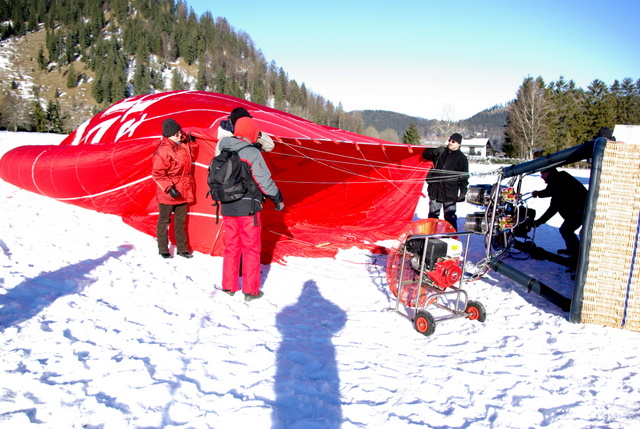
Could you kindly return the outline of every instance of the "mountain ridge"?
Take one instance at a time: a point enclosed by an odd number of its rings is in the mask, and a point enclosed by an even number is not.
[[[38,64],[38,50],[46,45],[46,33],[43,28],[18,37],[12,37],[0,41],[2,48],[0,63],[0,104],[6,109],[6,95],[12,91],[24,99],[30,101],[41,100],[58,103],[64,116],[66,130],[71,131],[96,114],[103,108],[92,95],[91,85],[96,76],[86,63],[78,59],[65,66],[51,64],[42,71]],[[412,116],[387,110],[367,110],[346,111],[355,123],[362,121],[359,130],[349,129],[368,135],[367,128],[373,127],[377,133],[383,133],[381,137],[389,140],[402,141],[402,136],[412,123],[417,127],[421,136],[427,141],[442,138],[436,131],[438,120]],[[501,131],[506,123],[506,113],[500,114],[488,109],[464,120],[456,122],[461,132],[468,137],[486,136],[495,141],[502,141]],[[197,77],[197,67],[186,63],[179,58],[170,65],[180,71],[186,81],[194,82]],[[78,74],[76,87],[68,87],[66,83],[70,73]],[[395,133],[384,133],[392,129]]]

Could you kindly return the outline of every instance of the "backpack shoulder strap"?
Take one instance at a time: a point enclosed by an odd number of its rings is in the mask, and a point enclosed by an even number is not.
[[[254,147],[250,144],[246,144],[248,145],[243,146],[236,150],[234,151],[238,153],[242,150],[248,147]]]

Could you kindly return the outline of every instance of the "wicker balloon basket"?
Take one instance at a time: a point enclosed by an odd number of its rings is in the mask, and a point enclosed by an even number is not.
[[[580,316],[582,322],[602,325],[636,331],[640,331],[640,251],[639,247],[640,229],[640,146],[618,142],[608,142],[604,151],[590,244],[587,261],[588,261],[584,282],[582,306]]]

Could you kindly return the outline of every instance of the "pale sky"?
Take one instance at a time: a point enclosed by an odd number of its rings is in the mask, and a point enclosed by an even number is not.
[[[465,119],[482,110],[512,100],[524,78],[542,76],[547,84],[563,76],[585,90],[595,78],[609,85],[625,78],[640,79],[640,0],[512,0],[447,1],[443,0],[296,0],[186,0],[197,15],[209,10],[214,17],[225,17],[236,31],[246,31],[268,62],[273,61],[300,84],[337,105],[341,102],[345,111],[369,109],[387,110],[430,119]]]

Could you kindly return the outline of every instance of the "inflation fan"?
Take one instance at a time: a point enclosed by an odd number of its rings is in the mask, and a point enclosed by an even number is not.
[[[395,308],[391,309],[413,321],[416,330],[427,337],[434,333],[437,322],[462,317],[472,320],[485,321],[486,313],[484,306],[478,302],[469,300],[467,292],[462,289],[463,274],[471,232],[457,232],[447,221],[436,219],[424,219],[410,224],[392,247],[387,260],[386,273],[388,285],[396,298]],[[460,241],[460,237],[465,237],[465,245]]]

